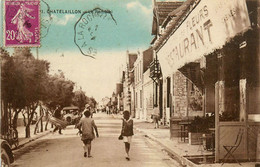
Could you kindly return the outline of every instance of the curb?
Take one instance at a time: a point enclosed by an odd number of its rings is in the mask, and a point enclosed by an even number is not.
[[[167,145],[159,140],[151,134],[150,134],[139,128],[136,128],[137,131],[144,133],[147,137],[156,142],[161,146],[162,146],[167,153],[174,159],[179,163],[184,166],[195,167],[199,167],[197,166],[201,167],[201,165],[197,165],[190,161],[186,158],[180,155],[167,146]]]
[[[23,147],[29,143],[45,136],[51,133],[51,132],[52,131],[48,130],[44,132],[42,132],[40,133],[35,135],[34,137],[28,138],[25,139],[20,142],[19,141],[19,146],[17,148],[13,148],[12,151],[15,152],[19,150],[19,149]]]

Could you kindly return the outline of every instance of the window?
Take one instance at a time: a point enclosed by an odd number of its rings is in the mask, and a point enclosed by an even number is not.
[[[154,107],[157,107],[158,105],[158,99],[157,101],[158,97],[158,84],[154,82],[154,91],[153,89],[154,93],[153,100]]]
[[[139,74],[140,81],[141,80],[141,76],[142,72],[141,67],[141,61],[139,64],[140,73]]]
[[[136,69],[137,67],[137,76],[136,74],[137,78],[137,83],[139,80],[139,66],[137,65]]]
[[[174,75],[173,73],[172,80],[172,95],[174,96],[175,95],[174,92]]]
[[[136,97],[135,106],[136,104],[135,108],[139,107],[138,106],[138,95],[136,91]]]
[[[140,108],[142,108],[142,90],[140,90]]]
[[[170,84],[171,79],[169,76],[167,79],[167,107],[170,107],[170,90],[171,82]]]
[[[134,72],[135,83],[137,80],[137,71],[135,67]]]

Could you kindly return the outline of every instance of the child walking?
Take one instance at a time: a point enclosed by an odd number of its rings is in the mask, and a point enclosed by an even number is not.
[[[123,113],[123,117],[122,121],[123,120],[121,133],[123,137],[123,140],[125,144],[126,158],[128,160],[130,160],[129,153],[130,149],[130,145],[132,138],[133,134],[134,136],[133,129],[133,121],[134,120],[130,119],[130,115],[129,111],[124,111]]]
[[[91,118],[90,117],[91,114],[89,110],[88,110],[84,112],[85,117],[82,117],[77,126],[77,127],[82,135],[81,139],[83,143],[84,155],[84,157],[92,157],[91,152],[91,143],[94,138],[95,138],[94,132],[93,128],[94,130],[95,128],[96,136],[99,137],[97,127],[95,124],[94,120]]]

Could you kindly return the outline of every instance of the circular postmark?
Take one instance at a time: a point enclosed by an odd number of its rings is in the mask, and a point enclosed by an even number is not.
[[[40,17],[41,23],[41,38],[42,38],[46,37],[48,33],[53,20],[51,14],[50,9],[51,11],[49,4],[45,1],[47,0],[41,0],[41,19]]]
[[[93,58],[97,55],[97,52],[98,48],[104,47],[109,38],[112,38],[111,34],[111,30],[117,23],[113,16],[111,11],[109,10],[103,10],[99,8],[95,8],[95,9],[88,11],[83,12],[81,16],[74,26],[74,42],[77,46],[82,54]]]

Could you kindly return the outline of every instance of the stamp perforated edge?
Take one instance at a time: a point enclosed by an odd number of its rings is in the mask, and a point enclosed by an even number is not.
[[[3,5],[2,3],[3,7],[3,47],[9,48],[18,47],[18,48],[21,47],[31,47],[40,48],[41,46],[41,20],[40,22],[41,14],[40,9],[41,5],[40,4],[40,0],[29,0],[32,1],[37,1],[39,2],[38,15],[39,33],[39,39],[40,43],[38,44],[31,44],[33,45],[29,44],[23,45],[24,44],[18,45],[6,46],[5,40],[6,42],[5,35],[6,37],[5,32],[6,32],[5,17],[5,13],[6,13],[5,9],[6,11],[5,6],[6,0],[3,0]],[[29,1],[27,0],[10,0],[13,1]]]

